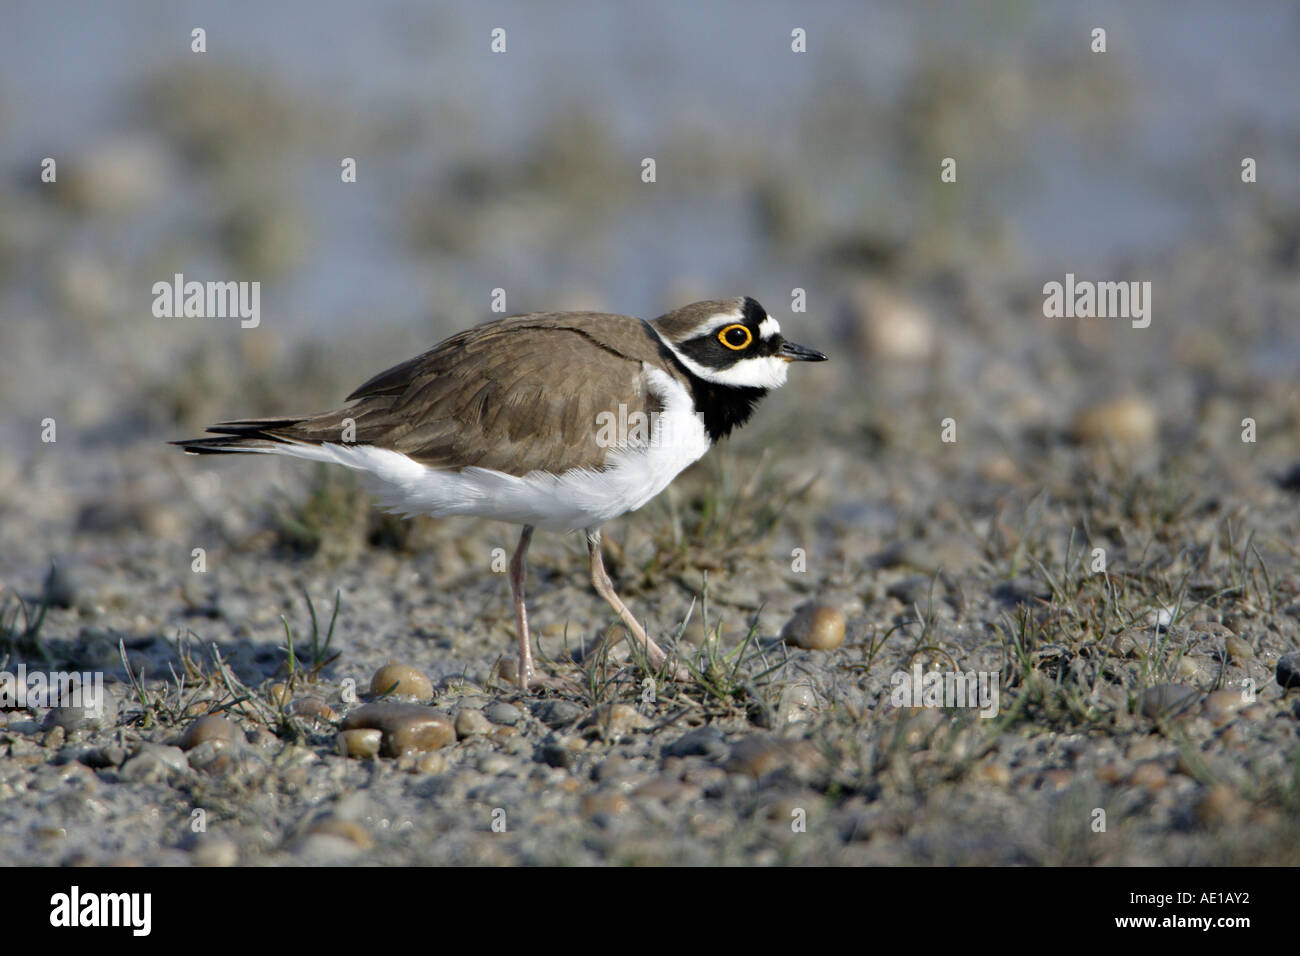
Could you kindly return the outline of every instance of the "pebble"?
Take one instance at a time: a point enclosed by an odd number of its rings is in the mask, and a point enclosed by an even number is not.
[[[1244,700],[1241,692],[1229,689],[1223,689],[1211,693],[1206,699],[1204,705],[1204,715],[1216,726],[1222,726],[1232,721],[1238,712],[1247,706],[1248,702]]]
[[[493,728],[493,724],[480,710],[466,707],[461,710],[455,719],[455,728],[458,739],[464,739],[471,736],[490,734]]]
[[[1300,650],[1281,656],[1278,660],[1276,670],[1276,680],[1279,685],[1287,689],[1300,688]]]
[[[598,706],[584,724],[606,739],[614,739],[626,736],[634,732],[649,728],[653,722],[634,707],[623,703],[612,703]]]
[[[1228,636],[1224,642],[1230,662],[1241,664],[1254,660],[1255,653],[1251,643],[1237,636]]]
[[[784,724],[792,724],[812,720],[817,710],[817,697],[814,689],[808,681],[797,681],[790,684],[782,691],[778,707],[779,721]]]
[[[1196,811],[1198,819],[1206,826],[1234,825],[1243,822],[1247,814],[1247,807],[1234,788],[1227,784],[1219,783],[1210,787],[1197,805]]]
[[[663,749],[664,756],[678,757],[699,756],[709,759],[715,759],[725,756],[728,752],[728,748],[720,730],[712,725],[707,725],[684,735]]]
[[[438,749],[456,741],[456,732],[451,721],[429,708],[416,704],[381,701],[361,706],[348,715],[342,726],[342,730],[365,729],[377,729],[383,732],[382,754],[396,758],[409,751],[429,751]]]
[[[306,833],[310,836],[325,835],[339,838],[347,841],[362,849],[367,849],[373,845],[373,839],[368,831],[360,823],[335,816],[327,816],[314,821],[308,826]]]
[[[483,708],[482,714],[494,724],[505,726],[514,726],[523,716],[523,712],[517,707],[506,702],[494,701]]]
[[[845,615],[837,608],[827,604],[813,603],[802,606],[786,624],[781,633],[781,639],[787,644],[810,650],[830,650],[840,646],[844,639],[846,627]]]
[[[318,698],[310,697],[304,697],[293,701],[289,709],[293,715],[308,720],[324,722],[332,722],[337,721],[339,715],[324,701]]]
[[[47,731],[59,726],[67,733],[82,730],[93,730],[113,728],[116,724],[119,711],[119,705],[114,695],[105,689],[100,701],[100,705],[96,711],[83,706],[53,707],[47,712],[42,725]]]
[[[179,741],[179,745],[182,750],[189,750],[207,741],[217,741],[227,745],[243,740],[243,735],[237,726],[226,718],[216,714],[210,714],[199,718],[191,723]]]
[[[1195,688],[1177,684],[1159,684],[1146,689],[1139,702],[1139,713],[1143,716],[1150,718],[1177,716],[1191,706],[1201,696]]]
[[[225,838],[210,837],[205,835],[198,840],[190,851],[192,861],[196,866],[215,867],[230,867],[238,864],[238,848],[234,842]]]
[[[1159,422],[1157,411],[1152,403],[1140,396],[1129,396],[1104,402],[1083,410],[1075,419],[1073,433],[1076,441],[1087,444],[1109,442],[1135,445],[1151,443],[1157,437]]]
[[[336,739],[339,753],[344,756],[362,759],[371,759],[377,757],[382,746],[383,734],[381,730],[373,728],[346,730],[339,732]]]
[[[419,670],[396,661],[389,661],[375,672],[371,680],[369,691],[371,695],[377,697],[387,694],[386,699],[404,699],[427,703],[433,698],[433,686],[431,680]]]
[[[732,747],[725,766],[729,773],[745,775],[757,779],[777,770],[788,769],[799,771],[808,771],[818,762],[818,755],[814,747],[805,741],[781,739],[764,734],[752,734],[742,738]]]
[[[1150,793],[1154,793],[1164,788],[1168,782],[1168,774],[1160,764],[1155,762],[1145,762],[1138,765],[1130,776],[1129,785],[1140,788]]]
[[[420,773],[431,774],[439,774],[445,771],[448,765],[447,758],[440,752],[431,752],[423,755],[416,761],[415,770]]]
[[[90,748],[81,754],[78,759],[85,765],[94,769],[102,769],[121,765],[127,757],[125,749],[115,744],[101,747]]]
[[[153,783],[165,781],[172,773],[186,771],[189,767],[186,757],[179,747],[161,745],[154,743],[143,743],[134,755],[123,764],[119,772],[120,778],[126,782],[141,783]]]
[[[584,795],[580,802],[580,812],[583,817],[590,819],[619,815],[628,811],[631,807],[629,800],[622,793],[615,790],[601,790]]]
[[[539,705],[534,712],[536,717],[547,726],[553,728],[561,727],[574,722],[580,718],[586,713],[586,709],[580,705],[566,700],[558,699],[546,701]]]

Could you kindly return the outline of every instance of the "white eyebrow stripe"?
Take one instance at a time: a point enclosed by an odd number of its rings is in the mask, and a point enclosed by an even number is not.
[[[759,324],[759,334],[762,339],[769,339],[775,335],[779,335],[781,330],[779,323],[769,315]]]

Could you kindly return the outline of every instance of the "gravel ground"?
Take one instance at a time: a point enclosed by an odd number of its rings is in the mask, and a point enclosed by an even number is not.
[[[586,652],[613,622],[587,584],[578,539],[542,535],[534,546],[529,593],[549,687],[525,698],[511,686],[512,629],[506,576],[493,570],[516,532],[494,523],[402,521],[377,514],[347,475],[261,459],[208,462],[174,454],[140,402],[155,391],[85,374],[78,397],[86,408],[122,408],[147,420],[109,436],[94,422],[64,424],[54,444],[24,443],[2,473],[5,667],[103,672],[112,704],[101,717],[29,706],[0,714],[0,845],[10,862],[161,863],[1284,863],[1297,861],[1297,690],[1300,571],[1296,548],[1297,397],[1212,345],[1227,329],[1198,330],[1200,358],[1163,377],[1154,351],[1114,358],[1139,331],[1104,326],[1090,354],[1039,318],[940,320],[961,313],[850,286],[840,320],[804,336],[836,357],[768,398],[754,423],[682,477],[662,499],[609,527],[611,570],[627,602],[692,663],[697,680],[658,683],[622,648],[600,658]],[[999,693],[991,714],[893,699],[897,673],[989,672]],[[1295,280],[1283,271],[1255,273],[1255,294],[1293,311]],[[1098,377],[1135,363],[1143,391],[1092,400]],[[889,355],[890,336],[910,322],[928,347],[906,359]],[[1242,443],[1240,420],[1255,417],[1260,441]],[[939,421],[955,418],[957,442],[942,442]],[[271,410],[243,407],[230,383],[231,414]]]

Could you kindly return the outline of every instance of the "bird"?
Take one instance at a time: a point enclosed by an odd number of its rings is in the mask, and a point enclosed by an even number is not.
[[[747,296],[691,303],[652,320],[597,312],[537,312],[496,319],[454,334],[431,349],[370,378],[347,397],[345,407],[317,415],[223,421],[207,428],[205,437],[170,442],[191,454],[274,454],[339,465],[361,473],[377,504],[394,513],[475,516],[523,526],[508,568],[518,642],[518,689],[529,694],[535,676],[525,596],[526,557],[535,529],[584,534],[592,583],[657,670],[684,681],[690,674],[651,638],[617,594],[604,566],[600,528],[609,520],[642,507],[713,446],[747,421],[766,393],[785,384],[790,363],[826,361],[824,353],[786,340],[779,324],[755,299]]]

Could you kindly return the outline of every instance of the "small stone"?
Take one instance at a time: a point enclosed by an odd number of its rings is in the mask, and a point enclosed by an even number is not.
[[[603,790],[584,795],[580,802],[580,812],[583,817],[590,819],[618,815],[626,812],[631,808],[631,804],[623,794],[615,790]]]
[[[586,709],[580,705],[566,700],[558,699],[543,702],[534,712],[538,719],[548,727],[557,728],[570,724],[576,721],[586,713]]]
[[[1234,788],[1227,784],[1220,783],[1211,786],[1199,802],[1196,809],[1198,819],[1206,826],[1234,825],[1242,822],[1247,814],[1247,807]]]
[[[711,760],[727,755],[728,748],[721,732],[714,725],[707,725],[684,735],[664,748],[664,756],[680,757],[701,756]]]
[[[445,771],[448,765],[445,755],[438,752],[431,752],[423,755],[416,761],[415,770],[420,773],[431,774],[439,774]]]
[[[1249,704],[1242,692],[1228,689],[1223,689],[1212,693],[1207,697],[1203,707],[1205,716],[1216,726],[1222,726],[1232,721],[1239,712]]]
[[[210,714],[199,718],[190,724],[179,741],[179,745],[182,750],[189,750],[207,741],[218,741],[225,744],[232,744],[243,739],[243,735],[235,724],[226,718],[215,714]]]
[[[329,723],[337,721],[339,716],[325,701],[314,697],[303,697],[293,701],[289,708],[290,713],[297,717],[310,721]]]
[[[1276,670],[1276,682],[1285,689],[1300,688],[1300,650],[1281,656],[1278,660]]]
[[[830,650],[839,646],[844,640],[846,625],[845,617],[842,611],[828,604],[813,603],[802,606],[783,628],[781,638],[786,643],[808,650]]]
[[[372,728],[346,730],[339,732],[336,738],[340,755],[361,759],[372,759],[378,756],[382,745],[383,734],[381,730]]]
[[[419,670],[395,661],[390,661],[378,669],[373,676],[370,683],[370,694],[376,697],[387,694],[386,699],[406,699],[421,702],[429,702],[433,696],[433,685],[429,678]]]
[[[1159,763],[1151,762],[1144,762],[1136,767],[1129,779],[1130,785],[1145,790],[1149,793],[1154,793],[1164,788],[1168,781],[1168,774]]]
[[[347,841],[362,849],[367,849],[373,845],[373,839],[364,826],[354,821],[340,818],[336,816],[327,816],[312,822],[306,831],[309,836],[324,835],[336,837]]]
[[[281,682],[276,682],[269,685],[266,689],[266,696],[270,703],[274,706],[283,708],[288,707],[292,700],[292,694],[288,686]]]
[[[620,703],[612,703],[598,706],[584,723],[605,739],[615,739],[626,736],[636,731],[646,729],[652,725],[652,721],[631,705]]]
[[[1230,661],[1239,664],[1245,664],[1255,659],[1255,653],[1251,643],[1237,636],[1230,636],[1225,639],[1224,644]]]
[[[1184,685],[1174,684],[1159,684],[1146,689],[1139,702],[1139,713],[1147,718],[1174,717],[1186,711],[1200,696],[1196,689]]]
[[[473,736],[490,734],[493,728],[493,724],[480,710],[468,707],[461,709],[455,720],[455,728],[458,739],[464,739]]]
[[[1050,792],[1058,792],[1068,789],[1074,778],[1072,771],[1058,768],[1047,770],[1041,775],[1040,782],[1041,788]]]
[[[430,708],[415,704],[381,701],[361,706],[348,715],[342,726],[341,730],[376,729],[383,731],[383,743],[381,751],[385,756],[397,757],[409,751],[425,752],[438,749],[456,741],[455,727],[450,720]]]
[[[1135,445],[1148,444],[1156,439],[1159,426],[1158,414],[1153,404],[1141,396],[1128,396],[1101,403],[1084,410],[1076,417],[1073,428],[1073,434],[1076,441],[1086,444],[1111,442],[1120,444]]]
[[[123,764],[119,772],[121,779],[127,782],[142,783],[153,783],[165,781],[172,773],[188,771],[189,765],[183,752],[177,747],[160,745],[153,743],[143,743],[133,756]]]
[[[781,724],[791,724],[811,720],[817,711],[817,699],[815,691],[808,681],[797,681],[787,686],[782,692],[778,707],[778,714]]]
[[[1119,782],[1125,778],[1125,774],[1124,767],[1119,763],[1112,761],[1097,768],[1095,775],[1097,782],[1108,785],[1113,785]]]
[[[495,701],[486,705],[483,709],[484,716],[494,724],[505,726],[514,726],[523,716],[523,712],[517,707],[505,702]]]
[[[109,745],[89,749],[80,755],[79,760],[85,765],[94,769],[104,769],[121,765],[127,757],[125,749],[116,745]]]
[[[204,835],[195,844],[191,850],[191,858],[193,863],[198,866],[213,867],[230,867],[238,864],[238,848],[234,842],[227,839],[211,837]]]
[[[805,741],[781,739],[764,734],[752,734],[740,739],[732,748],[725,766],[728,773],[741,774],[757,779],[778,770],[789,769],[798,772],[805,772],[813,767],[817,761],[816,749]]]
[[[60,564],[53,563],[45,579],[44,585],[43,600],[51,607],[65,609],[71,608],[75,605],[79,588],[74,578],[66,572]]]
[[[1009,786],[1011,779],[1010,769],[1005,765],[996,761],[990,761],[981,765],[976,772],[977,777],[989,783],[1002,787]]]
[[[44,729],[50,730],[56,727],[62,727],[66,733],[112,728],[116,725],[119,709],[115,696],[106,689],[97,702],[97,707],[75,706],[63,706],[51,708],[46,715],[42,725]]]

